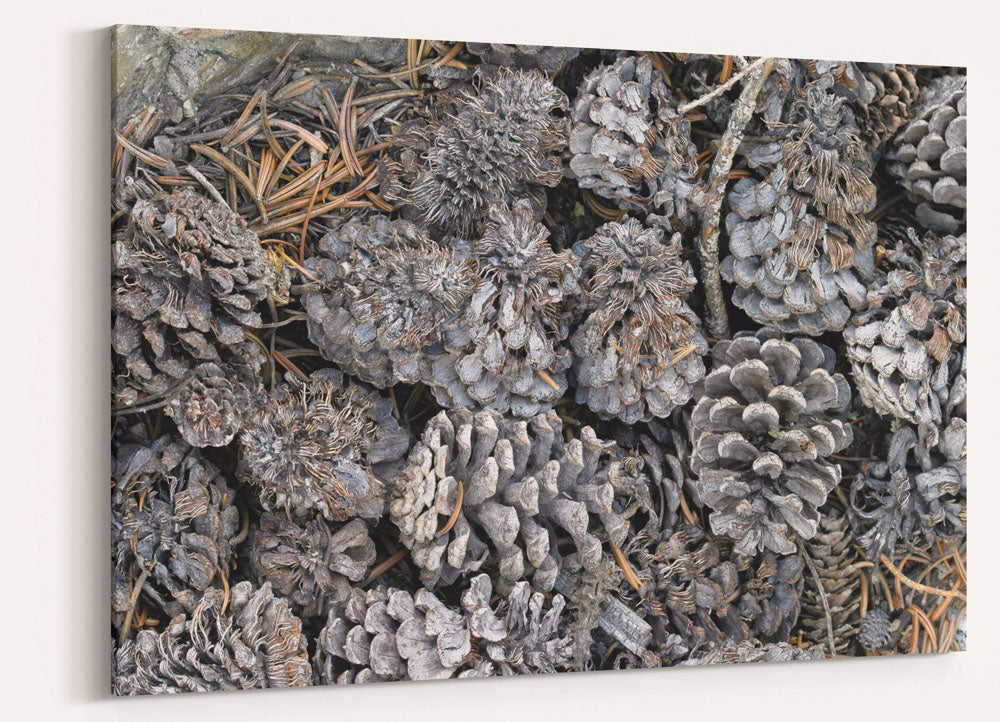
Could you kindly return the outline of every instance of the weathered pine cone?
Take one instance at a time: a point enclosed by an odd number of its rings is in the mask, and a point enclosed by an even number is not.
[[[322,616],[331,604],[347,599],[352,583],[363,581],[376,558],[376,550],[364,520],[354,519],[342,526],[329,523],[319,516],[300,524],[280,514],[265,512],[251,532],[252,560],[258,577],[271,583],[275,594],[286,599],[297,616],[304,619]]]
[[[539,69],[551,77],[580,54],[580,48],[570,47],[514,44],[480,43],[470,42],[465,45],[469,52],[479,57],[482,62],[498,66],[525,70]]]
[[[152,441],[142,433],[134,439],[120,435],[113,465],[112,510],[112,551],[116,575],[112,606],[116,612],[125,612],[132,607],[129,598],[132,582],[144,572],[148,574],[143,586],[146,598],[152,599],[169,616],[192,610],[203,592],[213,587],[221,588],[234,554],[235,539],[240,521],[234,493],[215,466],[203,458],[200,451],[168,434]]]
[[[769,643],[764,644],[757,640],[748,640],[738,643],[728,640],[722,644],[704,652],[698,653],[680,664],[680,666],[701,666],[715,664],[806,661],[824,659],[824,654],[820,647],[799,648],[786,642]]]
[[[902,128],[893,140],[888,156],[890,173],[897,177],[917,206],[916,213],[918,222],[927,229],[943,233],[957,234],[965,232],[967,167],[966,76],[941,76],[922,90],[914,110],[914,118]]]
[[[966,237],[918,238],[910,231],[911,248],[901,244],[885,254],[890,270],[869,292],[870,311],[856,315],[844,332],[847,353],[861,401],[880,414],[893,416],[921,425],[942,426],[953,416],[964,416],[967,389],[966,368]]]
[[[420,132],[428,147],[418,160],[412,153],[391,169],[396,176],[385,187],[387,197],[416,207],[423,221],[467,237],[477,230],[487,208],[494,203],[507,203],[536,194],[536,188],[556,186],[564,175],[559,155],[566,144],[566,120],[559,115],[569,108],[566,95],[537,70],[524,71],[502,68],[494,76],[482,78],[482,86],[478,93],[466,92],[460,100],[454,114]]]
[[[175,616],[161,634],[147,629],[140,631],[134,640],[126,640],[116,651],[114,662],[114,692],[119,695],[129,695],[306,686],[310,685],[312,672],[300,621],[293,615],[285,601],[274,597],[268,583],[256,589],[248,582],[240,582],[227,592],[216,588],[208,589],[195,606],[189,618],[183,614]]]
[[[718,341],[713,350],[714,367],[704,380],[704,392],[691,415],[690,432],[694,447],[690,467],[697,476],[694,487],[701,502],[713,510],[710,516],[711,531],[734,539],[737,552],[750,557],[757,550],[769,549],[782,555],[796,552],[795,535],[807,540],[815,535],[819,521],[818,509],[841,479],[840,467],[827,460],[830,455],[847,447],[853,439],[852,428],[840,416],[850,401],[850,389],[842,375],[833,373],[833,351],[809,339],[797,338],[787,341],[762,332],[752,336],[744,331],[731,340]]]
[[[262,320],[255,309],[273,288],[274,274],[256,236],[240,216],[221,203],[214,202],[188,188],[167,193],[136,182],[127,227],[117,235],[113,248],[113,313],[112,346],[116,353],[115,397],[120,405],[137,405],[141,395],[168,397],[167,414],[173,417],[186,441],[197,446],[219,446],[229,443],[240,427],[240,413],[258,387],[262,355],[245,342],[244,326],[258,327]]]
[[[306,262],[306,267],[317,279],[305,287],[301,301],[308,315],[309,338],[327,358],[365,381],[382,388],[399,383],[430,382],[433,355],[428,348],[440,342],[446,330],[468,302],[480,281],[469,254],[435,241],[413,224],[403,220],[389,221],[385,214],[366,219],[350,221],[320,239],[318,253]]]
[[[463,313],[446,335],[443,345],[448,353],[436,359],[430,384],[439,403],[446,408],[469,408],[486,407],[528,418],[551,407],[567,390],[566,372],[573,360],[565,342],[569,334],[568,298],[578,293],[579,262],[570,251],[553,252],[548,240],[549,231],[536,220],[528,202],[521,200],[510,209],[494,205],[489,212],[490,221],[482,238],[475,244],[474,255],[482,280]]]
[[[644,212],[654,211],[663,216],[684,222],[689,214],[688,198],[695,183],[697,150],[691,139],[690,121],[677,113],[677,105],[660,72],[654,69],[648,56],[623,56],[613,64],[599,67],[584,80],[572,109],[569,145],[571,156],[569,166],[580,186],[614,202],[619,208]]]
[[[875,273],[872,249],[856,245],[844,230],[811,212],[807,197],[788,189],[788,177],[785,169],[779,167],[765,181],[755,182],[747,178],[739,180],[728,196],[731,210],[726,219],[730,253],[721,264],[722,277],[736,284],[731,301],[758,323],[792,333],[815,335],[844,328],[853,312],[867,307],[867,290],[864,282]]]
[[[918,552],[928,550],[936,540],[948,545],[964,536],[966,520],[966,422],[954,418],[940,434],[936,443],[922,430],[919,436],[910,426],[903,426],[891,436],[885,461],[875,461],[854,479],[850,490],[851,514],[858,540],[870,559],[878,560],[883,553],[892,557],[897,548]]]
[[[705,375],[703,359],[709,346],[700,332],[700,321],[684,300],[697,283],[689,263],[680,261],[680,237],[677,233],[669,244],[663,242],[663,231],[659,226],[646,229],[631,217],[623,223],[610,222],[600,227],[592,237],[583,242],[583,318],[571,339],[577,388],[576,399],[605,418],[616,417],[629,424],[665,416],[690,400],[694,384]]]
[[[256,489],[264,509],[298,518],[308,518],[318,513],[328,520],[344,521],[353,517],[372,519],[380,517],[384,509],[386,490],[384,481],[394,473],[409,447],[409,436],[393,418],[390,400],[345,379],[339,372],[329,369],[313,373],[307,383],[289,379],[290,385],[280,386],[247,415],[240,437],[240,460],[237,472],[239,478]]]
[[[820,79],[817,84],[846,99],[850,104],[855,114],[860,135],[871,149],[878,149],[895,134],[897,130],[911,118],[919,92],[915,76],[908,66],[888,63],[861,63],[838,61],[807,60],[802,62],[807,68],[810,75]]]
[[[866,615],[861,621],[857,638],[863,649],[870,652],[885,649],[889,644],[891,619],[885,608],[880,606],[868,610]]]
[[[514,421],[488,409],[476,414],[457,410],[438,414],[426,427],[422,440],[413,447],[405,470],[396,478],[390,508],[391,517],[427,585],[454,583],[459,576],[487,568],[494,572],[497,585],[503,590],[528,577],[537,591],[551,591],[560,568],[559,537],[572,539],[584,569],[596,569],[604,557],[599,532],[620,546],[627,531],[630,499],[644,495],[634,487],[644,485],[645,477],[632,478],[623,464],[610,460],[607,446],[586,426],[578,437],[564,442],[562,422],[552,411],[525,420]]]
[[[859,570],[851,566],[858,561],[854,537],[844,514],[827,506],[821,518],[817,534],[803,544],[820,578],[831,620],[836,654],[848,652],[858,632],[861,578]],[[829,637],[823,600],[812,576],[807,575],[801,598],[802,610],[797,627],[810,644],[829,649]]]
[[[561,616],[565,603],[561,595],[554,595],[548,603],[540,592],[532,592],[527,582],[519,582],[495,610],[491,605],[493,592],[489,576],[484,573],[472,579],[469,588],[462,594],[461,609],[448,607],[426,588],[412,592],[378,586],[367,593],[355,588],[345,602],[331,609],[326,625],[320,634],[314,663],[319,684],[361,683],[407,679],[418,680],[558,672],[567,670],[574,646],[564,630],[565,620]]]

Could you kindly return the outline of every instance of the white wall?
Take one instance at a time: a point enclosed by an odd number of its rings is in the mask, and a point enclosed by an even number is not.
[[[1000,258],[1000,233],[996,232],[998,63],[994,20],[968,2],[912,2],[883,7],[873,2],[788,3],[785,14],[756,2],[693,1],[676,10],[655,0],[608,2],[597,12],[579,1],[566,10],[529,1],[485,3],[424,0],[366,2],[169,0],[147,8],[136,2],[93,0],[75,5],[31,2],[5,7],[0,84],[0,185],[2,189],[0,351],[4,473],[0,485],[1,709],[15,719],[101,720],[182,720],[327,718],[486,719],[527,715],[604,721],[658,719],[770,719],[789,714],[801,719],[980,719],[992,706],[998,673],[996,506],[1000,500],[994,460],[996,420],[987,417],[998,401],[996,363],[1000,295],[991,295]],[[107,27],[115,22],[460,39],[881,60],[971,65],[974,160],[972,164],[972,395],[971,652],[946,656],[551,677],[494,682],[435,683],[115,701],[106,695],[109,657],[107,634],[107,519],[108,265],[106,181],[108,157],[109,47]]]

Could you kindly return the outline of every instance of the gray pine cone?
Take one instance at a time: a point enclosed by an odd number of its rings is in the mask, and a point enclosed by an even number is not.
[[[251,533],[252,559],[258,577],[271,583],[275,594],[286,599],[297,616],[304,619],[323,615],[330,604],[345,601],[351,589],[351,582],[357,583],[364,579],[376,558],[376,550],[364,520],[355,519],[342,526],[332,524],[318,516],[300,525],[284,516],[265,512]]]
[[[538,70],[525,71],[502,68],[493,77],[483,77],[480,92],[464,92],[454,115],[423,130],[421,135],[429,146],[419,161],[414,174],[408,171],[405,163],[390,169],[403,177],[392,179],[386,186],[386,197],[414,206],[424,221],[466,237],[478,228],[487,208],[494,203],[512,203],[515,199],[533,195],[532,186],[556,186],[564,175],[559,155],[566,143],[566,121],[558,115],[568,109],[567,97]]]
[[[494,205],[489,212],[490,221],[482,238],[475,244],[474,255],[482,280],[462,314],[445,337],[444,346],[448,353],[436,359],[430,384],[439,403],[446,408],[490,408],[528,418],[551,407],[567,390],[566,372],[573,360],[565,342],[569,334],[568,298],[578,293],[579,262],[570,251],[553,252],[548,240],[549,232],[535,217],[528,201],[521,200],[510,209]]]
[[[819,575],[830,613],[836,654],[847,652],[858,632],[860,596],[860,572],[851,565],[858,561],[854,538],[844,514],[827,505],[821,518],[817,535],[804,543]],[[812,574],[807,574],[803,593],[801,597],[802,609],[798,627],[810,644],[829,649],[829,638],[823,602]]]
[[[279,387],[248,414],[240,435],[240,461],[236,474],[259,492],[261,502],[267,510],[300,518],[309,518],[317,513],[329,520],[343,521],[356,516],[373,520],[383,513],[386,492],[383,480],[391,477],[409,447],[409,436],[392,417],[391,401],[347,380],[338,371],[317,371],[305,384],[289,379],[292,385]]]
[[[867,611],[866,615],[861,621],[857,639],[862,647],[869,652],[885,649],[889,645],[891,620],[885,608],[880,606]]]
[[[736,284],[732,297],[733,303],[760,324],[777,328],[785,332],[818,335],[831,330],[842,330],[853,312],[867,308],[868,299],[864,282],[875,273],[872,249],[855,244],[844,230],[810,211],[808,198],[789,189],[787,171],[779,166],[767,180],[756,182],[746,178],[738,181],[728,197],[732,211],[726,218],[730,254],[723,260],[720,271],[725,279]]]
[[[268,583],[255,590],[248,581],[233,586],[229,593],[217,588],[208,589],[188,617],[183,614],[175,616],[161,634],[148,630],[140,631],[135,640],[127,640],[116,651],[114,662],[114,692],[119,695],[130,695],[307,686],[311,683],[311,669],[300,621],[292,614],[285,601],[274,597]]]
[[[166,435],[151,441],[139,425],[136,433],[120,436],[113,465],[112,510],[112,551],[117,585],[131,586],[141,573],[149,573],[143,587],[146,597],[153,600],[168,616],[191,611],[204,591],[214,587],[221,588],[234,554],[235,539],[240,521],[234,493],[215,466],[203,458],[200,451],[180,440]],[[115,594],[115,612],[124,613],[131,607],[127,595]]]
[[[669,244],[663,243],[663,231],[659,226],[646,229],[631,217],[623,223],[606,223],[583,243],[584,303],[582,307],[583,318],[571,339],[577,384],[576,399],[605,418],[617,417],[629,424],[665,416],[691,399],[694,384],[705,375],[703,359],[709,346],[700,332],[700,321],[684,300],[696,283],[691,265],[680,260],[680,234],[676,234]]]
[[[467,303],[480,281],[473,261],[460,248],[436,242],[412,223],[379,215],[368,219],[352,220],[320,239],[318,253],[307,261],[306,267],[319,281],[307,285],[301,299],[308,316],[309,339],[317,345],[324,357],[379,388],[401,383],[430,382],[433,355],[429,347],[440,342],[444,334]]]
[[[844,333],[853,374],[862,402],[882,415],[889,415],[922,425],[942,426],[954,415],[964,416],[967,387],[966,372],[966,236],[937,239],[930,235],[921,240],[910,230],[910,247],[901,243],[885,255],[891,270],[869,291],[870,311],[856,315]]]
[[[953,234],[964,233],[966,218],[967,149],[966,130],[966,75],[941,76],[922,90],[914,110],[914,117],[894,138],[888,156],[890,173],[897,177],[917,206],[916,214],[918,222],[929,230]]]
[[[840,416],[850,401],[850,389],[842,375],[833,373],[833,351],[809,339],[795,338],[788,342],[761,331],[755,336],[743,331],[732,340],[718,341],[713,350],[714,367],[704,380],[704,392],[691,415],[690,432],[694,445],[690,468],[697,476],[694,486],[700,501],[712,509],[710,520],[712,532],[734,538],[737,552],[750,557],[756,550],[770,549],[782,555],[796,552],[795,536],[811,539],[818,529],[819,509],[841,478],[840,468],[826,459],[832,454],[847,447],[853,439],[852,428]]]
[[[854,479],[850,494],[852,519],[859,542],[873,561],[883,554],[893,557],[897,547],[916,552],[927,550],[936,540],[946,544],[964,537],[966,518],[966,471],[967,437],[965,420],[953,419],[936,441],[928,436],[935,430],[926,428],[918,434],[908,425],[897,430],[890,439],[886,459],[872,464]]]
[[[132,186],[135,199],[129,211],[129,224],[113,243],[113,313],[112,346],[116,353],[115,397],[120,405],[136,405],[141,395],[169,397],[167,409],[189,442],[199,446],[228,444],[239,428],[239,406],[259,389],[259,370],[263,362],[260,352],[244,348],[244,326],[257,327],[262,323],[255,307],[268,296],[274,284],[274,273],[256,236],[239,215],[187,188],[169,193],[137,183]],[[191,371],[200,362],[213,362],[215,368]]]
[[[658,70],[654,69],[648,55],[620,57],[614,64],[601,66],[588,75],[581,86],[572,109],[569,147],[571,155],[569,166],[580,186],[614,202],[619,208],[644,212],[656,212],[665,217],[685,221],[689,213],[688,198],[695,183],[697,150],[691,139],[690,122],[677,113],[677,105]]]
[[[447,606],[428,589],[418,589],[416,593],[379,586],[366,593],[354,588],[346,602],[333,608],[318,639],[315,667],[319,684],[362,683],[405,679],[422,680],[566,671],[573,654],[573,644],[563,629],[565,621],[561,616],[565,603],[561,595],[554,595],[549,603],[541,593],[531,591],[526,581],[515,585],[504,602],[492,607],[492,585],[487,574],[473,577],[458,609]]]
[[[629,500],[646,481],[630,477],[624,465],[608,459],[608,446],[587,426],[578,438],[564,442],[562,422],[552,411],[518,422],[488,409],[475,414],[457,410],[438,414],[426,427],[422,440],[414,446],[405,469],[396,479],[390,505],[390,514],[426,585],[451,584],[460,576],[485,567],[496,571],[495,582],[503,591],[529,576],[536,591],[551,591],[561,566],[556,537],[566,535],[573,541],[584,569],[596,569],[605,556],[597,533],[606,534],[619,547],[628,528]]]

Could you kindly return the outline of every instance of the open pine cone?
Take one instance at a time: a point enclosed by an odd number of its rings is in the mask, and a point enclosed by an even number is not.
[[[234,554],[235,538],[240,521],[234,493],[217,468],[203,457],[200,451],[169,435],[152,440],[140,433],[120,436],[113,466],[112,510],[112,543],[116,588],[114,608],[121,613],[132,607],[128,601],[130,582],[144,572],[149,574],[143,586],[146,597],[152,599],[169,616],[192,610],[203,592],[213,587],[220,588]]]
[[[851,516],[860,543],[872,560],[877,560],[882,554],[893,555],[897,547],[918,552],[926,550],[936,541],[951,543],[964,536],[966,525],[966,422],[960,419],[954,419],[939,435],[936,442],[927,436],[926,427],[919,435],[909,426],[900,427],[890,438],[886,459],[866,466],[850,486]]]
[[[967,389],[966,368],[966,237],[919,238],[910,230],[910,244],[900,243],[885,255],[889,270],[869,292],[871,310],[857,315],[844,331],[847,353],[861,401],[883,415],[889,415],[922,425],[941,426],[954,416],[964,416]]]
[[[688,198],[695,183],[697,150],[691,139],[690,121],[677,113],[677,104],[659,71],[654,69],[649,56],[628,56],[620,57],[614,64],[598,67],[584,80],[572,109],[572,128],[569,141],[571,156],[569,166],[581,187],[613,201],[619,208],[647,212],[654,211],[665,217],[685,221],[689,213]]]
[[[252,559],[258,577],[271,583],[276,595],[285,598],[299,617],[305,619],[323,615],[330,604],[344,601],[351,590],[351,584],[364,580],[376,558],[376,550],[364,520],[354,519],[344,525],[328,522],[320,516],[300,524],[281,515],[265,512],[251,533]]]
[[[568,297],[578,293],[579,262],[570,251],[554,252],[548,240],[549,231],[536,220],[529,203],[522,199],[511,208],[492,206],[489,212],[490,221],[481,239],[475,245],[473,253],[482,281],[461,315],[443,341],[447,353],[436,360],[430,384],[439,403],[446,408],[471,408],[484,407],[528,417],[552,407],[567,389],[566,371],[571,364],[571,353],[564,343],[569,333]]]
[[[433,355],[428,347],[439,343],[457,315],[464,309],[480,281],[474,264],[460,248],[435,241],[413,224],[402,220],[389,221],[384,214],[369,219],[351,220],[320,239],[319,254],[310,258],[305,265],[317,280],[307,285],[301,299],[308,316],[309,337],[325,357],[380,389],[399,383],[430,382]]]
[[[538,69],[551,76],[555,74],[580,53],[580,48],[570,47],[515,44],[484,43],[468,42],[465,48],[472,54],[480,57],[482,62],[498,66],[525,70]]]
[[[833,351],[811,340],[798,337],[788,341],[760,332],[755,336],[743,331],[732,340],[719,341],[713,349],[714,367],[704,380],[704,392],[691,415],[690,432],[694,447],[690,467],[697,476],[694,486],[700,501],[712,509],[710,520],[712,532],[733,538],[738,553],[749,556],[757,550],[769,549],[783,555],[796,552],[795,535],[808,540],[818,531],[819,508],[842,477],[839,466],[827,460],[830,455],[847,447],[853,439],[852,428],[840,417],[850,401],[850,388],[842,375],[833,373]]]
[[[629,424],[665,416],[690,400],[694,384],[705,375],[703,359],[709,346],[700,332],[700,321],[684,300],[696,284],[692,268],[680,260],[680,237],[678,233],[669,244],[663,243],[663,231],[659,226],[646,229],[631,217],[623,223],[607,223],[583,243],[584,303],[582,307],[583,318],[571,339],[577,385],[576,400],[606,418],[616,417]]]
[[[366,593],[356,588],[344,603],[333,608],[319,637],[315,666],[319,684],[359,683],[407,679],[418,680],[543,673],[567,670],[574,648],[564,629],[565,621],[561,616],[565,603],[561,595],[554,595],[549,602],[540,592],[532,592],[527,582],[517,583],[503,602],[494,608],[492,584],[485,573],[472,579],[469,587],[462,595],[461,608],[448,607],[430,590],[418,589],[416,593],[378,586]]]
[[[330,520],[344,521],[355,516],[368,519],[380,518],[384,508],[386,490],[384,480],[391,477],[409,446],[409,436],[392,417],[391,401],[347,380],[338,372],[329,369],[314,373],[306,383],[290,379],[290,385],[279,387],[249,414],[240,436],[240,461],[237,473],[242,480],[255,488],[265,509],[299,518],[310,518],[315,512]]]
[[[559,115],[567,110],[568,101],[564,93],[537,70],[522,71],[502,68],[496,74],[481,78],[482,86],[478,93],[465,92],[459,100],[454,114],[421,130],[420,135],[427,148],[419,158],[414,149],[404,152],[399,162],[386,169],[387,181],[383,187],[386,197],[416,207],[423,221],[466,237],[478,229],[487,208],[494,203],[513,203],[517,198],[539,197],[538,189],[557,185],[564,176],[559,154],[566,145],[566,120]]]
[[[966,75],[940,77],[922,90],[914,111],[914,118],[894,137],[888,157],[890,173],[897,177],[917,205],[916,216],[922,226],[933,231],[953,234],[964,233],[966,220],[967,147]]]
[[[460,576],[485,567],[496,571],[495,582],[503,590],[530,576],[534,588],[545,593],[553,588],[560,567],[559,536],[571,538],[584,568],[595,569],[605,556],[597,533],[606,534],[613,544],[621,544],[627,531],[630,499],[649,495],[636,488],[645,484],[645,477],[632,478],[625,466],[608,459],[608,445],[598,439],[591,427],[584,427],[579,436],[565,443],[561,419],[552,411],[518,422],[487,409],[477,414],[460,410],[439,413],[428,425],[421,440],[411,452],[407,466],[394,483],[390,514],[426,585],[451,584]]]
[[[286,602],[273,596],[270,585],[266,584],[256,589],[248,582],[240,582],[227,592],[216,588],[208,589],[195,606],[189,618],[183,614],[175,616],[161,633],[142,629],[134,640],[126,640],[116,651],[114,662],[114,692],[120,695],[128,695],[309,686],[312,673],[300,621],[291,613]]]
[[[259,327],[262,321],[255,307],[268,296],[274,283],[274,273],[255,233],[247,228],[242,216],[188,188],[166,193],[142,183],[134,183],[128,226],[117,235],[113,248],[113,313],[112,346],[116,353],[115,397],[120,405],[136,405],[141,396],[168,398],[166,413],[173,417],[186,441],[196,446],[220,446],[229,443],[241,427],[241,414],[260,385],[259,370],[264,360],[258,349],[245,340],[244,326]]]

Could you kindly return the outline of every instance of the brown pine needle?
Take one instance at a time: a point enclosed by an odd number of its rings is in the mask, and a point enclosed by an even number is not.
[[[611,549],[613,557],[620,568],[626,580],[636,591],[641,593],[643,590],[643,586],[637,575],[628,562],[623,553],[614,543],[609,540],[609,545]]]
[[[224,614],[228,606],[230,599],[230,587],[227,576],[223,568],[219,570],[220,575],[224,590],[224,597],[222,605],[220,609],[220,615]]]
[[[912,581],[893,565],[886,555],[882,554],[881,560],[888,570],[903,584],[915,590],[945,597],[957,597],[965,602],[966,596],[961,592],[957,590],[944,590],[932,587]]]
[[[399,550],[373,568],[370,574],[361,584],[362,587],[369,584],[394,566],[408,554],[408,550],[404,548]]]
[[[276,361],[286,369],[294,374],[303,380],[307,380],[308,376],[302,371],[289,359],[282,353],[276,349],[272,352]]]
[[[719,83],[725,83],[731,75],[734,63],[732,55],[726,55],[724,59],[722,68],[719,79]]]
[[[457,494],[456,502],[447,522],[439,531],[436,535],[439,537],[449,532],[457,522],[460,514],[464,497],[464,486],[462,481],[458,481]]]
[[[268,219],[267,212],[262,200],[258,194],[256,188],[247,175],[228,158],[211,147],[201,144],[191,143],[190,148],[196,152],[209,158],[219,164],[229,173],[231,178],[243,186],[256,204],[262,219],[266,224]]]
[[[541,379],[554,390],[559,390],[559,386],[551,376],[546,371],[542,369],[538,369],[536,372]]]

